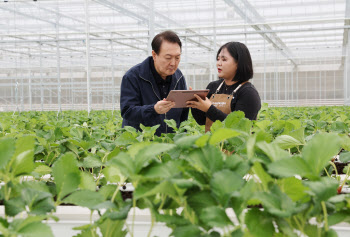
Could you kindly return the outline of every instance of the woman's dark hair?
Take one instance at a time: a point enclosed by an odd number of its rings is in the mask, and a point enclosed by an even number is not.
[[[222,50],[226,47],[227,50],[237,63],[237,69],[234,79],[233,77],[233,81],[243,82],[247,81],[253,77],[253,69],[251,57],[250,53],[247,47],[243,43],[237,42],[229,42],[221,46],[217,53],[217,58]]]
[[[178,36],[175,32],[168,30],[170,31],[165,31],[158,34],[154,37],[151,44],[152,48],[153,51],[158,55],[160,51],[161,45],[164,40],[169,42],[172,43],[176,43],[180,46],[180,50],[182,48],[182,44]]]

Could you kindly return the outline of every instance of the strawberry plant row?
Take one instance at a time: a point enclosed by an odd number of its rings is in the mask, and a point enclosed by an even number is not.
[[[323,108],[269,108],[265,105],[260,112],[258,121],[246,120],[242,112],[231,113],[224,122],[217,121],[206,135],[203,128],[190,119],[177,128],[174,121],[167,121],[167,125],[176,131],[172,134],[163,134],[159,137],[155,135],[156,127],[143,127],[141,132],[130,127],[122,128],[120,114],[109,111],[93,111],[89,117],[85,111],[68,111],[58,115],[53,112],[31,112],[18,114],[0,113],[0,179],[1,183],[0,200],[5,208],[5,213],[0,219],[0,233],[4,236],[33,236],[54,236],[51,230],[44,220],[51,219],[56,220],[55,211],[59,205],[75,205],[88,208],[93,213],[98,213],[99,218],[79,228],[80,236],[124,236],[128,233],[133,235],[133,227],[124,220],[137,208],[150,210],[152,223],[164,223],[171,228],[174,236],[337,236],[331,227],[341,222],[350,222],[350,194],[336,194],[340,185],[347,186],[347,179],[341,181],[332,174],[335,170],[332,158],[338,154],[341,162],[349,162],[350,141],[349,134],[350,111],[349,107]],[[122,187],[128,182],[136,189],[126,197]],[[235,221],[226,213],[229,209],[236,217]],[[349,166],[344,166],[345,173],[349,173]],[[153,233],[151,224],[149,234]],[[256,177],[247,180],[247,176]],[[24,219],[22,213],[28,214]]]

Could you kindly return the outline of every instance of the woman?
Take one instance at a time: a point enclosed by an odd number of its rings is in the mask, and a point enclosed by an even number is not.
[[[209,131],[213,121],[219,120],[223,121],[231,111],[242,111],[245,113],[245,117],[251,120],[256,120],[258,112],[261,107],[261,103],[259,95],[255,88],[249,81],[253,76],[253,69],[251,57],[248,48],[243,44],[239,42],[229,42],[219,48],[217,55],[217,65],[219,80],[210,83],[206,88],[210,90],[205,101],[196,95],[197,101],[188,101],[186,106],[192,108],[192,114],[199,125],[206,125],[205,132]]]

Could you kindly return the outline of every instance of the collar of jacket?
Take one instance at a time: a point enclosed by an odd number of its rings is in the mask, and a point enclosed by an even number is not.
[[[140,66],[140,70],[139,77],[140,77],[144,80],[146,80],[150,82],[151,83],[155,93],[160,99],[160,96],[157,85],[155,79],[152,74],[150,64],[151,60],[151,56],[150,56],[144,60],[141,64]],[[175,88],[178,83],[178,82],[183,76],[180,70],[178,68],[172,76],[171,84],[170,86],[170,90],[168,91],[175,89]]]

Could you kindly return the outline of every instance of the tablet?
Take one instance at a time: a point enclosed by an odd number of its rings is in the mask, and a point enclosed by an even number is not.
[[[205,98],[209,92],[209,89],[204,89],[206,90],[171,90],[168,95],[166,99],[169,101],[171,101],[175,102],[175,106],[172,108],[182,108],[187,107],[186,102],[187,101],[193,100],[197,100],[194,94],[196,94],[202,98],[202,99],[206,99]]]

